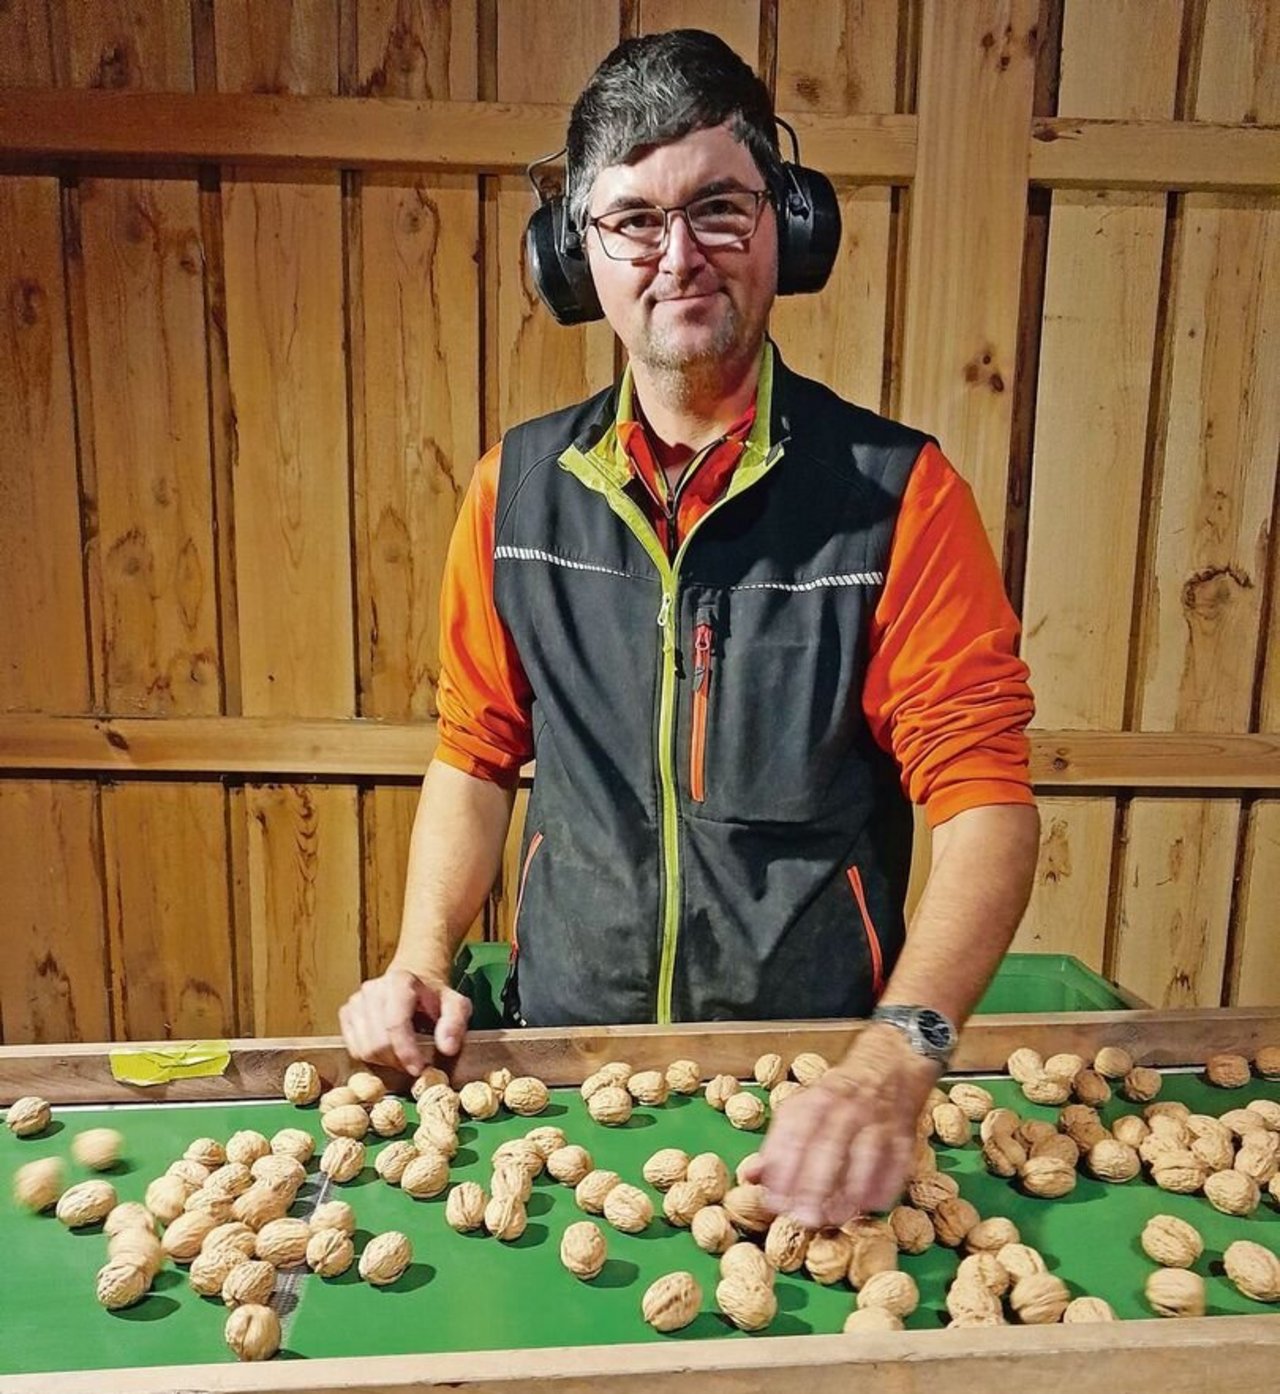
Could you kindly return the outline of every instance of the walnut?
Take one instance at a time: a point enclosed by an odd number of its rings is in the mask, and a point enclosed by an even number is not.
[[[1228,1129],[1233,1136],[1242,1139],[1250,1133],[1266,1131],[1266,1125],[1259,1113],[1248,1108],[1236,1108],[1224,1112],[1218,1120],[1220,1124]]]
[[[166,1169],[165,1175],[178,1178],[185,1184],[187,1192],[201,1187],[212,1173],[226,1163],[216,1163],[212,1166],[207,1166],[184,1157],[176,1160]]]
[[[1062,1162],[1074,1169],[1078,1165],[1081,1149],[1073,1138],[1065,1134],[1054,1134],[1040,1140],[1033,1145],[1030,1151],[1029,1160],[1052,1158]]]
[[[656,1070],[637,1072],[628,1078],[626,1085],[628,1091],[637,1102],[644,1105],[655,1106],[665,1104],[669,1093],[669,1087],[664,1072]]]
[[[211,1191],[206,1188],[196,1192],[187,1198],[183,1209],[188,1212],[197,1211],[210,1215],[216,1225],[233,1220],[233,1198],[227,1195]]]
[[[763,1251],[755,1244],[748,1241],[738,1241],[725,1250],[720,1257],[719,1269],[722,1278],[737,1276],[757,1284],[772,1285],[776,1271]]]
[[[1030,1154],[1035,1145],[1058,1135],[1058,1130],[1055,1125],[1044,1120],[1032,1118],[1020,1123],[1015,1135]]]
[[[958,1184],[952,1176],[946,1173],[932,1172],[925,1175],[912,1178],[908,1184],[907,1193],[910,1203],[917,1208],[932,1214],[943,1201],[957,1196],[959,1192]]]
[[[1143,1110],[1143,1116],[1150,1125],[1158,1117],[1173,1118],[1183,1122],[1192,1116],[1190,1107],[1181,1101],[1173,1100],[1164,1100],[1156,1102],[1148,1102]]]
[[[500,1103],[505,1101],[505,1092],[513,1078],[511,1070],[505,1067],[500,1067],[487,1073],[484,1079]]]
[[[982,1119],[979,1126],[980,1140],[985,1143],[997,1134],[1014,1134],[1022,1121],[1019,1115],[1011,1109],[1003,1107],[997,1107],[990,1110]]]
[[[1247,1058],[1242,1055],[1229,1053],[1219,1053],[1210,1057],[1205,1063],[1205,1075],[1210,1083],[1220,1088],[1235,1089],[1243,1087],[1249,1083],[1251,1078],[1251,1070]]]
[[[146,1269],[124,1258],[112,1258],[98,1272],[96,1282],[96,1296],[99,1303],[108,1310],[119,1310],[135,1304],[145,1295],[150,1286],[151,1277]]]
[[[1161,1189],[1181,1194],[1193,1194],[1202,1189],[1206,1176],[1205,1168],[1194,1154],[1186,1150],[1174,1150],[1158,1156],[1152,1166],[1151,1177]]]
[[[467,1181],[456,1184],[450,1191],[446,1202],[445,1221],[451,1228],[460,1233],[470,1232],[479,1229],[484,1221],[484,1214],[489,1198],[476,1182]]]
[[[282,1217],[266,1223],[257,1233],[255,1252],[257,1258],[271,1263],[277,1268],[292,1267],[303,1263],[311,1233],[306,1221],[289,1217]]]
[[[1137,1149],[1151,1131],[1145,1120],[1135,1114],[1126,1114],[1116,1118],[1111,1126],[1114,1139]]]
[[[495,1169],[501,1161],[512,1161],[524,1170],[530,1180],[536,1178],[545,1169],[545,1161],[537,1146],[527,1138],[514,1138],[504,1142],[493,1152],[492,1159]]]
[[[236,1307],[227,1318],[224,1333],[226,1343],[241,1361],[255,1361],[271,1359],[279,1350],[281,1338],[280,1319],[273,1309],[264,1305],[247,1303]]]
[[[321,1171],[337,1184],[354,1180],[364,1168],[366,1153],[365,1144],[349,1137],[338,1137],[332,1139],[323,1152],[319,1165]]]
[[[348,1234],[354,1234],[356,1223],[354,1211],[351,1205],[344,1201],[330,1201],[319,1204],[308,1219],[313,1233],[319,1228],[337,1228]]]
[[[657,1331],[668,1332],[679,1330],[690,1324],[698,1314],[702,1299],[701,1287],[690,1273],[681,1271],[664,1275],[651,1284],[642,1297],[641,1308],[645,1321]]]
[[[89,1180],[74,1185],[64,1191],[57,1201],[55,1213],[58,1219],[69,1228],[82,1228],[102,1221],[117,1204],[117,1195],[114,1185],[104,1180]]]
[[[625,1088],[615,1085],[606,1085],[592,1094],[587,1104],[589,1113],[594,1120],[607,1126],[623,1126],[629,1121],[633,1108],[633,1100]]]
[[[287,1196],[265,1184],[259,1182],[233,1202],[232,1213],[233,1218],[257,1230],[270,1221],[284,1216],[288,1209],[290,1202]]]
[[[1069,1302],[1062,1315],[1061,1319],[1064,1324],[1075,1324],[1099,1322],[1113,1322],[1117,1320],[1114,1310],[1106,1300],[1091,1296],[1081,1296]]]
[[[897,1271],[884,1271],[869,1276],[858,1292],[856,1304],[859,1309],[884,1308],[903,1320],[913,1312],[919,1304],[919,1291],[915,1281],[908,1273]]]
[[[1111,1087],[1100,1073],[1090,1068],[1085,1068],[1077,1073],[1072,1082],[1072,1089],[1076,1098],[1081,1104],[1098,1107],[1109,1101],[1112,1095]]]
[[[1179,1268],[1161,1268],[1150,1274],[1145,1285],[1145,1296],[1153,1312],[1158,1316],[1173,1317],[1195,1317],[1204,1315],[1206,1306],[1204,1281],[1198,1274]]]
[[[52,1113],[49,1103],[38,1096],[25,1096],[17,1099],[9,1108],[6,1115],[6,1125],[15,1136],[22,1137],[36,1136],[44,1131],[51,1121]]]
[[[249,1257],[239,1248],[229,1243],[202,1250],[192,1259],[188,1274],[188,1281],[193,1291],[202,1296],[213,1297],[220,1295],[226,1277],[234,1268],[248,1261]]]
[[[407,1120],[404,1106],[399,1099],[387,1096],[374,1103],[369,1111],[369,1125],[377,1135],[386,1138],[399,1137],[406,1130]]]
[[[687,1153],[677,1148],[664,1148],[653,1154],[644,1164],[642,1171],[644,1179],[658,1190],[665,1191],[677,1182],[685,1179],[690,1159]]]
[[[851,1234],[852,1250],[846,1276],[851,1287],[859,1291],[871,1276],[877,1273],[895,1270],[898,1266],[898,1247],[891,1230],[887,1235],[872,1231]]]
[[[483,1219],[485,1227],[492,1236],[504,1242],[513,1242],[521,1237],[527,1225],[527,1214],[524,1203],[515,1196],[504,1198],[491,1198],[485,1208]]]
[[[595,1223],[588,1221],[578,1221],[567,1227],[562,1238],[560,1249],[560,1261],[574,1275],[585,1280],[593,1279],[601,1272],[607,1257],[607,1247],[604,1235]]]
[[[764,1235],[774,1217],[766,1203],[764,1186],[757,1184],[732,1186],[724,1195],[721,1202],[735,1228],[745,1235]]]
[[[1008,1179],[1016,1176],[1028,1160],[1027,1150],[1017,1136],[1011,1133],[995,1133],[983,1145],[983,1157],[987,1170],[994,1175]]]
[[[588,1213],[602,1214],[608,1193],[621,1182],[617,1172],[601,1169],[597,1169],[588,1173],[575,1187],[575,1200],[579,1207]]]
[[[144,1195],[144,1205],[162,1223],[169,1223],[183,1212],[187,1196],[192,1193],[195,1188],[177,1176],[166,1175],[149,1182]]]
[[[1067,1102],[1071,1094],[1070,1082],[1056,1076],[1043,1072],[1021,1084],[1022,1093],[1029,1101],[1043,1105],[1057,1106]]]
[[[769,1096],[769,1107],[775,1114],[786,1100],[804,1091],[804,1087],[793,1080],[784,1080],[772,1089]]]
[[[1096,1054],[1093,1061],[1093,1070],[1106,1079],[1121,1080],[1134,1068],[1134,1060],[1128,1051],[1118,1046],[1103,1046]]]
[[[503,1093],[503,1104],[511,1112],[524,1117],[534,1116],[544,1111],[548,1105],[550,1096],[546,1085],[539,1079],[527,1076],[513,1078]]]
[[[437,1084],[429,1087],[418,1101],[419,1120],[424,1120],[428,1114],[435,1114],[456,1129],[462,1113],[460,1094],[446,1084]]]
[[[708,1204],[718,1204],[727,1192],[730,1184],[730,1176],[727,1166],[716,1153],[708,1152],[695,1155],[689,1160],[684,1178],[698,1185],[702,1190]]]
[[[1267,1079],[1275,1079],[1280,1078],[1280,1046],[1273,1045],[1260,1048],[1255,1058],[1255,1066],[1259,1075]]]
[[[1245,1138],[1230,1167],[1243,1174],[1260,1186],[1265,1186],[1278,1171],[1277,1158],[1274,1148],[1264,1145],[1263,1135],[1251,1134]],[[1275,1134],[1266,1134],[1264,1138],[1269,1139]]]
[[[970,1119],[956,1103],[946,1102],[934,1108],[931,1115],[933,1128],[940,1141],[949,1146],[962,1146],[969,1142],[972,1136]]]
[[[738,1235],[722,1206],[715,1204],[705,1205],[694,1215],[690,1225],[691,1235],[696,1245],[705,1252],[713,1254],[722,1254],[738,1240]]]
[[[722,1313],[739,1329],[751,1331],[764,1329],[771,1323],[777,1311],[777,1298],[772,1286],[758,1282],[739,1274],[732,1274],[721,1279],[716,1290],[716,1301]]]
[[[1009,1295],[1010,1307],[1023,1324],[1051,1324],[1059,1321],[1071,1299],[1070,1291],[1061,1279],[1047,1272],[1025,1275],[1014,1284]]]
[[[627,1061],[609,1061],[602,1066],[598,1072],[604,1079],[607,1084],[623,1087],[634,1072],[632,1066]]]
[[[228,1140],[224,1148],[227,1163],[249,1167],[260,1158],[269,1155],[272,1151],[270,1142],[262,1133],[251,1129],[236,1131]]]
[[[508,1157],[498,1160],[492,1174],[490,1188],[491,1195],[496,1198],[514,1196],[523,1202],[527,1202],[532,1192],[532,1179],[526,1169],[514,1158]]]
[[[348,1104],[329,1109],[321,1118],[321,1127],[329,1138],[343,1137],[359,1141],[368,1134],[370,1123],[369,1116],[363,1107],[357,1104]]]
[[[1243,1295],[1260,1302],[1273,1303],[1280,1301],[1280,1257],[1260,1244],[1250,1241],[1240,1240],[1229,1244],[1224,1253],[1223,1260],[1228,1278]]]
[[[912,1254],[924,1253],[935,1241],[934,1225],[928,1213],[910,1205],[899,1205],[889,1213],[888,1219],[900,1252]]]
[[[982,1251],[970,1254],[958,1265],[955,1278],[955,1286],[962,1283],[975,1284],[985,1288],[998,1299],[1003,1297],[1011,1285],[1011,1276],[994,1252]]]
[[[708,1081],[704,1093],[705,1100],[714,1109],[723,1112],[728,1099],[743,1090],[741,1084],[734,1076],[726,1074],[718,1074]]]
[[[1075,1188],[1077,1177],[1075,1167],[1059,1157],[1044,1156],[1030,1158],[1019,1174],[1023,1190],[1028,1194],[1042,1198],[1059,1198],[1069,1193]]]
[[[980,1221],[979,1211],[968,1201],[958,1196],[942,1201],[932,1213],[938,1243],[950,1248],[958,1248],[964,1241],[966,1236]]]
[[[1280,1133],[1280,1102],[1270,1099],[1263,1098],[1252,1100],[1246,1105],[1246,1109],[1251,1112],[1256,1112],[1268,1130],[1272,1132]]]
[[[141,1202],[130,1201],[117,1204],[107,1215],[103,1223],[103,1234],[112,1237],[130,1228],[141,1228],[152,1234],[156,1232],[156,1218]]]
[[[677,1227],[689,1227],[695,1215],[706,1205],[705,1196],[697,1184],[686,1180],[677,1182],[666,1191],[663,1200],[663,1213],[668,1222]]]
[[[184,1151],[184,1158],[202,1165],[211,1171],[225,1164],[227,1160],[224,1146],[215,1139],[208,1137],[200,1137],[191,1142]]]
[[[793,1273],[803,1266],[813,1232],[790,1216],[779,1216],[771,1223],[765,1239],[764,1255],[777,1272]],[[846,1258],[845,1269],[839,1276],[844,1277],[848,1267]]]
[[[962,1326],[1001,1324],[1003,1320],[1000,1298],[987,1286],[971,1279],[958,1279],[948,1289],[946,1297],[946,1308],[954,1324]]]
[[[108,1257],[129,1262],[145,1269],[152,1280],[163,1267],[166,1259],[160,1240],[155,1234],[140,1227],[131,1227],[111,1237],[108,1243]]]
[[[748,1173],[759,1165],[762,1155],[756,1150],[740,1160],[735,1169],[734,1178],[734,1184],[739,1185],[749,1184]]]
[[[603,1203],[603,1215],[607,1221],[622,1232],[636,1234],[643,1232],[653,1218],[653,1207],[647,1195],[637,1187],[624,1182],[620,1182],[608,1190]]]
[[[72,1156],[77,1163],[92,1170],[103,1171],[108,1170],[116,1164],[119,1159],[123,1145],[122,1135],[116,1130],[108,1128],[92,1128],[78,1134],[71,1143]]]
[[[694,1061],[684,1059],[671,1062],[664,1074],[670,1091],[682,1095],[691,1095],[696,1093],[701,1081],[700,1069]]]
[[[1160,1091],[1163,1081],[1158,1071],[1154,1069],[1138,1066],[1129,1072],[1124,1078],[1121,1084],[1121,1092],[1125,1098],[1132,1102],[1145,1103],[1155,1098]]]
[[[167,1256],[179,1262],[190,1262],[200,1252],[204,1238],[220,1223],[207,1211],[196,1210],[179,1215],[166,1229],[162,1238],[162,1249]]]
[[[1141,1168],[1141,1161],[1137,1150],[1114,1139],[1103,1138],[1088,1150],[1086,1163],[1091,1174],[1100,1180],[1116,1183],[1123,1183],[1139,1175]]]
[[[310,1235],[305,1250],[305,1260],[309,1269],[320,1277],[329,1278],[336,1277],[347,1271],[354,1259],[354,1247],[351,1235],[339,1229],[317,1229]]]
[[[360,1258],[358,1268],[361,1278],[375,1286],[389,1286],[398,1280],[408,1267],[412,1259],[412,1247],[409,1238],[400,1231],[387,1231],[377,1235],[370,1240]]]
[[[1149,1133],[1138,1147],[1140,1158],[1148,1166],[1153,1168],[1159,1159],[1180,1153],[1186,1150],[1179,1147],[1176,1141],[1168,1137],[1154,1133]]]
[[[390,1144],[379,1152],[374,1163],[376,1173],[390,1185],[399,1185],[409,1163],[419,1155],[416,1147],[410,1142],[402,1140]]]
[[[891,1312],[881,1306],[862,1309],[855,1308],[845,1319],[842,1330],[846,1335],[867,1332],[881,1332],[900,1331],[904,1329],[903,1322]]]
[[[18,1205],[35,1212],[46,1210],[55,1204],[63,1192],[65,1171],[63,1161],[57,1157],[46,1157],[25,1164],[18,1169],[13,1178],[13,1198]]]
[[[948,1096],[950,1103],[960,1108],[968,1119],[973,1122],[981,1122],[994,1108],[994,1098],[988,1090],[976,1084],[961,1082],[952,1087]]]
[[[1045,1261],[1036,1249],[1023,1243],[1007,1244],[996,1253],[997,1260],[1008,1273],[1014,1282],[1028,1274],[1046,1272]]]
[[[1086,1151],[1096,1143],[1111,1136],[1093,1106],[1082,1104],[1072,1104],[1063,1108],[1059,1114],[1058,1125],[1059,1131],[1072,1139],[1082,1151]]]
[[[319,1097],[321,1090],[321,1080],[315,1066],[306,1061],[299,1060],[291,1063],[284,1072],[282,1091],[285,1099],[298,1106],[310,1105]]]
[[[1227,1133],[1225,1137],[1214,1133],[1207,1133],[1193,1139],[1189,1149],[1210,1173],[1231,1169],[1236,1165],[1236,1154],[1231,1134]]]
[[[1192,1134],[1184,1118],[1165,1114],[1153,1115],[1149,1122],[1152,1135],[1168,1139],[1180,1149],[1187,1149],[1192,1139]]]
[[[725,1102],[724,1109],[725,1116],[734,1127],[746,1131],[757,1131],[764,1125],[766,1113],[764,1104],[753,1094],[744,1091],[733,1095]]]
[[[237,1221],[230,1221],[217,1226],[206,1235],[201,1247],[201,1253],[209,1253],[221,1247],[229,1247],[235,1249],[247,1258],[253,1257],[256,1249],[256,1234],[249,1226]],[[314,1232],[314,1226],[308,1221],[309,1228]]]
[[[592,1171],[594,1164],[590,1153],[584,1148],[578,1145],[565,1145],[551,1153],[547,1159],[546,1168],[549,1174],[556,1180],[566,1185],[575,1186]]]
[[[1068,1051],[1049,1056],[1044,1062],[1043,1073],[1071,1084],[1079,1073],[1086,1067],[1086,1063],[1080,1055]]]
[[[422,1119],[411,1140],[416,1149],[423,1150],[428,1147],[433,1148],[447,1159],[451,1159],[457,1154],[459,1143],[455,1125],[450,1124],[446,1119],[433,1112],[429,1112]]]
[[[487,1082],[478,1080],[464,1085],[459,1095],[460,1106],[472,1119],[483,1120],[493,1117],[498,1112],[499,1102],[498,1096]]]
[[[1000,1215],[976,1222],[964,1235],[964,1247],[969,1254],[984,1252],[996,1253],[1007,1244],[1021,1242],[1019,1228],[1009,1219]]]
[[[277,1276],[275,1267],[266,1261],[251,1260],[232,1269],[224,1281],[221,1298],[226,1306],[234,1308],[249,1304],[263,1304],[270,1301],[274,1290]]]
[[[786,1068],[781,1056],[776,1053],[765,1053],[757,1059],[753,1068],[753,1076],[758,1084],[766,1090],[771,1090],[786,1078]]]
[[[1013,1079],[1022,1084],[1040,1076],[1044,1069],[1044,1062],[1040,1054],[1032,1049],[1023,1047],[1016,1050],[1010,1055],[1006,1063],[1006,1071]]]
[[[423,1150],[407,1164],[401,1176],[400,1189],[415,1199],[429,1199],[443,1192],[449,1181],[449,1161],[441,1154],[432,1150]]]
[[[530,1130],[526,1135],[524,1141],[532,1146],[545,1164],[553,1153],[562,1149],[568,1144],[563,1129],[552,1125],[540,1125]]]
[[[420,1101],[425,1093],[434,1086],[439,1085],[448,1086],[448,1076],[443,1070],[433,1066],[427,1066],[413,1081],[410,1091],[412,1099],[416,1103]]]
[[[846,1279],[855,1246],[852,1238],[838,1229],[822,1229],[811,1235],[804,1257],[803,1265],[811,1277],[818,1283],[829,1286]]]
[[[806,1087],[815,1083],[831,1069],[830,1064],[824,1056],[816,1052],[802,1052],[793,1059],[790,1068],[791,1075],[796,1082]]]
[[[255,1180],[276,1178],[292,1187],[295,1193],[305,1179],[305,1168],[293,1159],[269,1154],[256,1159],[251,1167],[242,1162],[230,1161],[210,1174],[203,1187],[206,1191],[234,1198],[248,1190]]]
[[[1252,1178],[1240,1171],[1232,1169],[1215,1173],[1204,1179],[1203,1188],[1206,1197],[1215,1208],[1225,1214],[1240,1216],[1252,1215],[1260,1202],[1260,1188]]]
[[[354,1094],[357,1101],[366,1108],[370,1108],[386,1096],[387,1092],[385,1084],[379,1077],[368,1071],[356,1071],[350,1075],[346,1082],[346,1087]]]

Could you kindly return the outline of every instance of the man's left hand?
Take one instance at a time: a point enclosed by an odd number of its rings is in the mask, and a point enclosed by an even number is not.
[[[862,1030],[849,1054],[814,1084],[781,1104],[758,1158],[744,1173],[746,1180],[763,1182],[770,1207],[812,1228],[840,1225],[857,1213],[887,1209],[899,1195],[911,1171],[917,1139],[917,1119],[940,1073],[937,1064],[915,1053],[898,1030],[889,1026],[874,1024]]]

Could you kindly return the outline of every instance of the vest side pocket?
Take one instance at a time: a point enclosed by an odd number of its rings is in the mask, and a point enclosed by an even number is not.
[[[533,836],[526,851],[521,874],[512,926],[512,942],[507,975],[502,990],[501,999],[504,1013],[509,1020],[517,1024],[524,1024],[519,1011],[518,976],[519,942],[519,929],[520,915],[529,873],[534,859],[544,841],[544,834],[539,830]]]
[[[856,865],[851,865],[847,870],[846,874],[861,917],[871,962],[873,996],[877,1001],[884,991],[883,955],[880,940],[870,915],[860,872]]]

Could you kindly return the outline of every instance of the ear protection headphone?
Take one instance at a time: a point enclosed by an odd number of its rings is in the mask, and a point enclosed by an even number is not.
[[[813,293],[823,288],[832,272],[841,237],[841,215],[834,188],[825,174],[800,165],[798,138],[789,124],[777,117],[773,119],[790,135],[794,160],[781,163],[777,174],[768,181],[778,227],[778,295]],[[575,325],[604,318],[594,286],[581,231],[574,225],[565,195],[544,196],[532,171],[566,153],[562,150],[532,162],[526,171],[540,202],[528,222],[525,235],[526,256],[534,288],[558,324]]]

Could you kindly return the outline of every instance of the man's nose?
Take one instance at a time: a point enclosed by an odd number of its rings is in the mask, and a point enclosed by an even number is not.
[[[673,211],[669,216],[667,240],[660,262],[660,269],[684,277],[700,267],[707,259],[695,239],[683,211]]]

